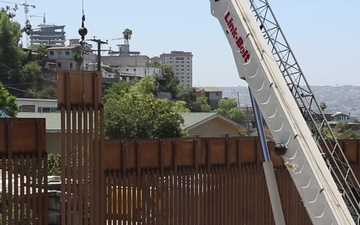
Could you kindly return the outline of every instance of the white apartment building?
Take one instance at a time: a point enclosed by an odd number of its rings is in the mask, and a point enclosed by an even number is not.
[[[66,25],[58,25],[40,24],[37,28],[31,29],[30,34],[30,48],[34,49],[40,45],[51,46],[65,46],[65,40],[66,42],[65,33],[66,33],[64,29]]]
[[[74,58],[74,54],[79,54],[80,52],[80,46],[76,46],[70,45],[72,46],[52,47],[48,48],[49,63],[50,62],[51,62],[55,64],[57,68],[65,70],[76,70],[80,69],[80,65],[76,62]],[[90,63],[94,63],[98,60],[96,60],[97,55],[90,53],[88,54],[84,54],[83,57],[83,64],[86,65]]]
[[[160,55],[160,61],[161,63],[172,67],[175,75],[183,86],[188,87],[192,87],[192,60],[193,56],[192,52],[176,51],[172,51],[169,53],[164,53]]]

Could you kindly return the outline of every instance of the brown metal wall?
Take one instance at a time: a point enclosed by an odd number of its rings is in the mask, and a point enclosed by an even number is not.
[[[47,175],[47,155],[45,149],[45,119],[24,119],[10,118],[8,119],[0,119],[0,165],[1,169],[0,213],[0,224],[12,224],[16,225],[23,224],[43,225],[48,224],[48,214]]]
[[[101,103],[101,74],[91,71],[60,71],[58,74],[58,102],[61,115],[61,156],[62,160],[61,171],[61,224],[72,225],[82,224],[91,225],[105,224],[105,216],[104,212],[105,204],[105,197],[103,159],[104,121],[103,110]]]
[[[141,140],[106,141],[104,151],[105,160],[106,192],[106,219],[112,222],[123,220],[142,222],[142,224],[195,224],[225,225],[236,224],[274,224],[273,217],[262,165],[262,157],[259,140],[255,138],[213,138],[209,139]],[[282,159],[270,152],[275,166],[275,172],[281,198],[286,224],[299,225],[311,224],[305,209],[302,204],[298,193],[286,169],[282,164]],[[349,140],[347,141],[340,141],[349,160],[353,164],[354,172],[359,176],[359,140]],[[273,149],[275,143],[269,143],[269,149]]]

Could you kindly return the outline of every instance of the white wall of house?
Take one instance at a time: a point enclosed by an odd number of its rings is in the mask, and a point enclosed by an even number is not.
[[[20,108],[20,112],[56,112],[57,110],[57,100],[55,99],[40,99],[20,98],[16,98],[16,103]]]

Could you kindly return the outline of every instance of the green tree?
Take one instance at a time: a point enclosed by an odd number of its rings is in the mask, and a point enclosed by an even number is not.
[[[42,69],[40,65],[39,65],[35,62],[30,62],[28,63],[22,67],[21,72],[22,76],[21,83],[23,83],[22,88],[23,89],[25,89],[29,91],[35,91],[35,92],[43,89],[43,84],[44,80],[42,74]]]
[[[226,98],[228,99],[221,99],[219,102],[218,107],[219,105],[218,109],[214,110],[216,112],[223,116],[240,124],[241,123],[243,122],[244,115],[245,115],[243,111],[237,107],[237,103],[236,100]]]
[[[203,96],[201,96],[197,98],[196,101],[192,102],[189,107],[191,112],[210,112],[211,110],[211,108],[209,104],[208,105],[207,97]]]
[[[53,154],[49,153],[47,158],[48,160],[48,175],[60,175],[61,173],[61,156],[58,154]]]
[[[104,91],[104,95],[103,100],[104,103],[108,101],[107,100],[114,98],[117,98],[122,96],[129,92],[131,85],[132,87],[131,83],[125,82],[117,82],[119,83],[114,83],[108,88]]]
[[[152,67],[157,68],[161,68],[161,62],[160,64],[159,60],[151,60],[150,65]]]
[[[175,99],[176,99],[176,97],[178,89],[179,81],[175,75],[174,74],[172,67],[165,65],[161,65],[162,75],[163,76],[159,77],[156,78],[161,87],[161,91],[170,93],[172,98]]]
[[[127,28],[125,30],[124,28],[123,35],[124,39],[128,40],[126,41],[130,40],[133,33],[131,29]]]
[[[348,127],[348,122],[346,121],[340,121],[336,123],[334,130],[335,133],[342,133],[346,131]]]
[[[21,82],[20,68],[21,68],[23,62],[26,58],[26,54],[19,45],[19,42],[22,35],[21,32],[20,24],[12,21],[8,14],[4,11],[0,11],[0,81],[4,84]]]
[[[42,90],[28,94],[30,98],[45,99],[56,99],[57,97],[57,89],[52,87],[47,87]]]
[[[340,134],[338,134],[337,138],[340,139],[360,139],[360,134],[359,134],[354,131],[349,129],[350,130],[346,130]]]
[[[77,70],[80,70],[81,68],[82,63],[83,65],[83,58],[80,48],[78,48],[75,52],[73,56],[73,58],[77,65]]]
[[[322,111],[323,111],[327,108],[327,104],[325,102],[321,102],[319,106]]]
[[[21,32],[23,32],[27,35],[30,35],[32,27],[32,26],[29,20],[26,20],[24,27],[21,29]]]
[[[155,138],[176,137],[180,137],[184,135],[181,126],[183,119],[180,114],[180,110],[184,110],[181,104],[165,99],[157,99],[152,92],[153,88],[151,87],[156,87],[156,82],[154,78],[148,77],[149,78],[143,79],[128,89],[122,89],[119,91],[118,87],[112,87],[108,89],[104,97],[105,115],[105,135],[109,138]],[[112,90],[118,92],[116,93],[112,92]]]
[[[151,94],[155,96],[157,95],[157,83],[155,79],[151,76],[145,76],[145,77],[141,79],[141,81],[136,83],[132,88],[133,91],[136,92],[147,94]]]
[[[34,53],[35,52],[33,59],[34,62],[36,63],[44,69],[45,66],[48,58],[48,51],[46,46],[44,45],[40,45],[35,49]]]
[[[187,108],[191,109],[191,103],[195,102],[196,100],[196,92],[195,88],[187,88],[182,85],[177,85],[177,87],[175,99],[177,100],[181,100],[187,103]]]
[[[15,96],[10,95],[8,91],[4,88],[4,87],[0,82],[0,110],[4,112],[9,116],[11,117],[15,117],[19,109],[17,104],[15,102],[16,99]]]

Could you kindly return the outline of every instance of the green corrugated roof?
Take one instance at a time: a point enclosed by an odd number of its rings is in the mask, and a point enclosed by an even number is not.
[[[184,119],[184,124],[182,125],[182,129],[186,129],[200,123],[213,117],[217,114],[213,112],[203,113],[205,112],[188,112],[186,113],[181,113],[181,115]]]

